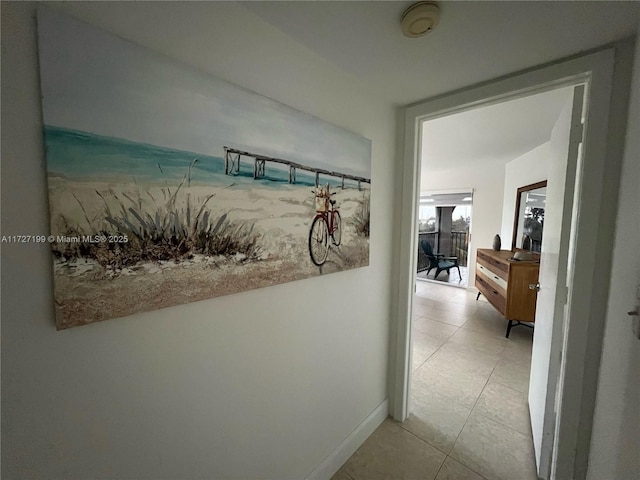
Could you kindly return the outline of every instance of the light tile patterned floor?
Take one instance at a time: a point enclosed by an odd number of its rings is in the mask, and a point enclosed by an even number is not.
[[[413,315],[413,353],[412,408],[410,417],[402,424],[389,418],[375,431],[334,476],[332,480],[375,480],[379,479],[442,480],[536,480],[535,464],[527,402],[528,382],[533,331],[521,326],[513,329],[509,339],[505,338],[506,322],[483,297],[476,301],[477,290],[454,288],[433,283],[418,282]]]

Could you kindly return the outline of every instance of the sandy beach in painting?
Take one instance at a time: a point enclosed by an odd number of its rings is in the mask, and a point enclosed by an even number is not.
[[[312,186],[281,185],[277,188],[238,186],[230,176],[228,186],[182,186],[175,197],[175,211],[199,210],[203,203],[213,219],[225,214],[230,223],[250,229],[256,238],[256,248],[251,258],[242,255],[214,255],[192,254],[178,260],[146,261],[120,267],[106,266],[91,258],[56,258],[54,265],[56,308],[58,328],[67,328],[93,322],[171,306],[367,265],[369,256],[369,239],[357,233],[354,219],[364,202],[369,203],[369,189],[335,188],[335,196],[343,221],[342,243],[338,248],[332,244],[326,264],[316,267],[310,260],[308,249],[309,228],[315,213]],[[123,208],[152,213],[167,203],[167,189],[160,185],[118,184],[96,181],[78,181],[52,176],[49,181],[52,236],[68,235],[77,231],[118,233],[104,220],[107,207],[114,212]]]

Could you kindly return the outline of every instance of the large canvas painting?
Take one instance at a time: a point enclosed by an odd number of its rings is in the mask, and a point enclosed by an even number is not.
[[[57,329],[60,329],[369,265],[369,215],[371,175],[371,144],[370,140],[213,77],[154,52],[45,8],[38,13],[39,54],[49,195],[51,240],[54,257],[54,288]]]

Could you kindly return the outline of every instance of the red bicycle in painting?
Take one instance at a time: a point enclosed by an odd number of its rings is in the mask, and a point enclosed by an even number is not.
[[[335,193],[330,193],[328,183],[326,187],[319,187],[314,191],[316,214],[312,221],[309,236],[309,251],[312,262],[319,267],[326,262],[330,246],[329,237],[335,246],[339,246],[341,241],[341,219],[336,202],[330,198]]]

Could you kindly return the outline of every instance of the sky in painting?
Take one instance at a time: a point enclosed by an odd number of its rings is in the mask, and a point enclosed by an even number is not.
[[[216,78],[157,53],[48,9],[40,8],[38,14],[39,49],[44,123],[128,140],[222,157],[226,146],[264,155],[286,159],[311,166],[371,178],[371,143],[368,139]]]

